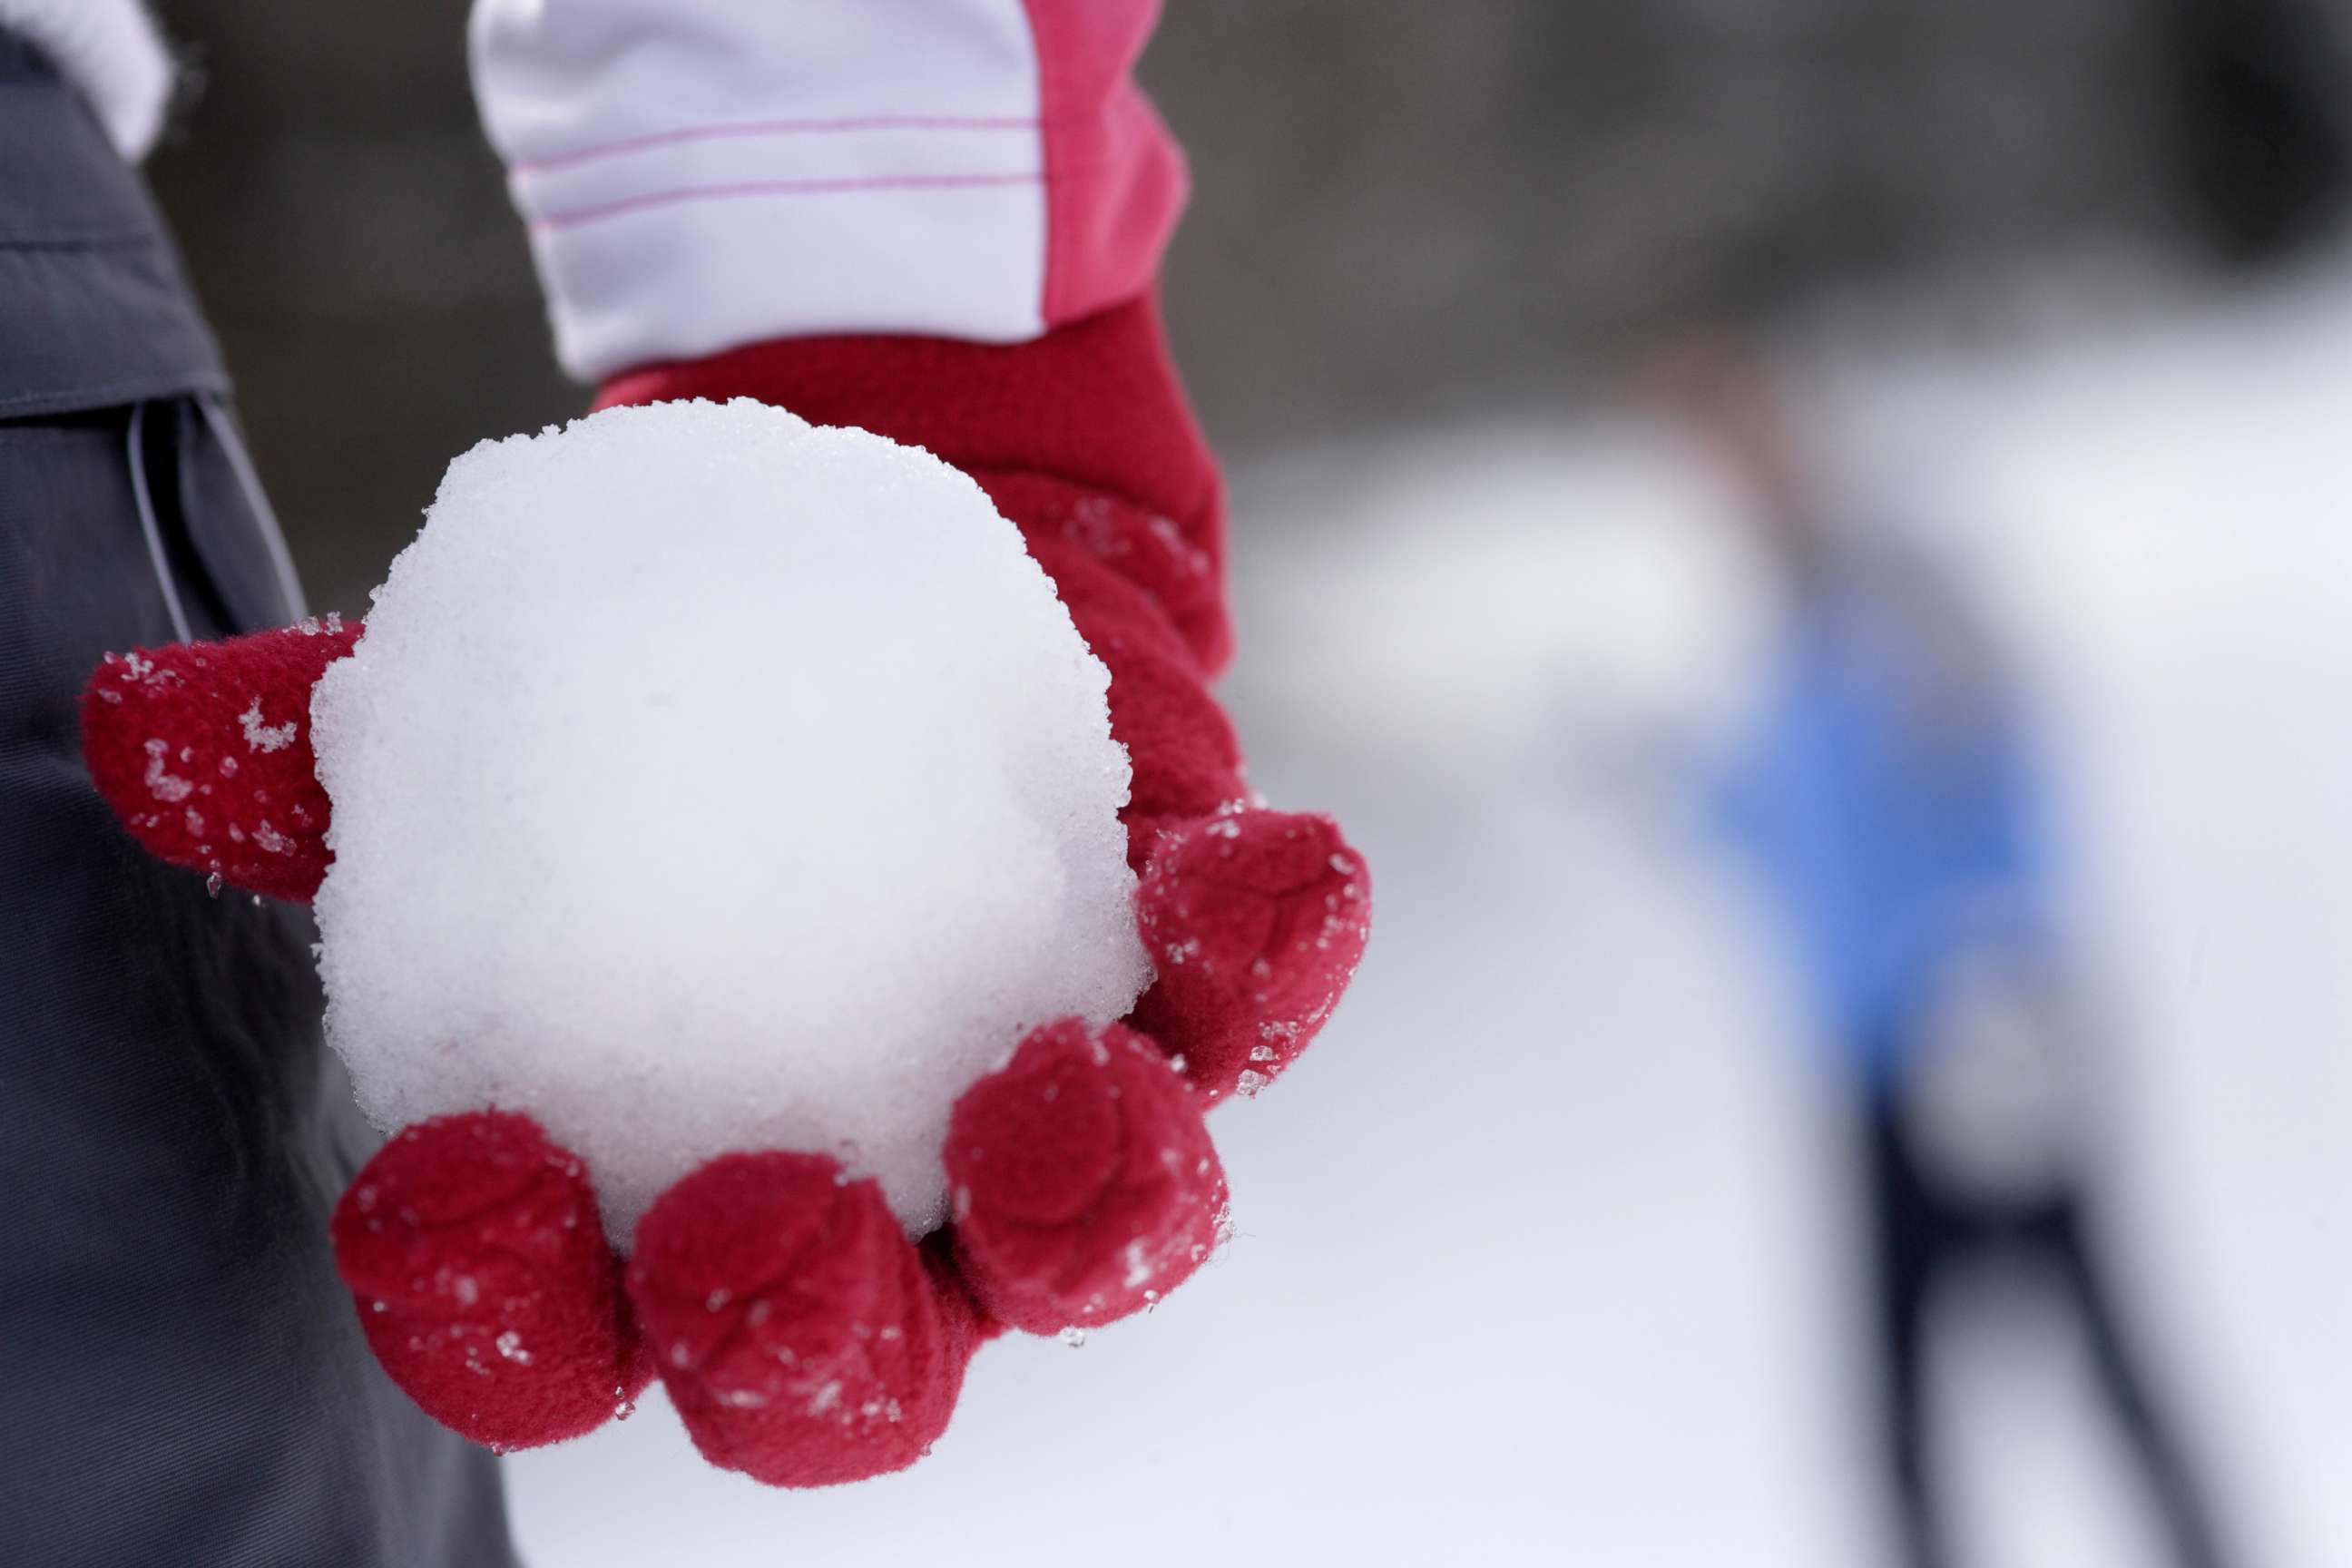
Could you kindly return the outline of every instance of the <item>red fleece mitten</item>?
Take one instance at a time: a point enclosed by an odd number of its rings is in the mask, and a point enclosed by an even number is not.
[[[1223,590],[1224,521],[1222,479],[1179,387],[1151,300],[1142,299],[1057,330],[1033,342],[1003,346],[918,337],[825,337],[783,341],[621,377],[605,389],[599,406],[687,398],[756,397],[818,424],[859,426],[929,450],[972,476],[1018,528],[1109,674],[1112,731],[1133,760],[1129,858],[1145,879],[1144,935],[1160,978],[1135,1015],[1212,1100],[1261,1087],[1289,1064],[1318,1031],[1360,957],[1369,924],[1369,878],[1329,820],[1255,811],[1233,728],[1210,689],[1233,649]]]
[[[1017,346],[909,338],[827,338],[773,343],[622,378],[603,405],[691,397],[762,399],[819,424],[853,425],[929,449],[973,476],[1018,528],[1109,675],[1111,730],[1130,752],[1129,858],[1139,870],[1138,925],[1159,975],[1123,1029],[1066,1020],[1036,1030],[957,1103],[943,1152],[955,1206],[948,1232],[910,1244],[872,1186],[812,1152],[748,1151],[710,1162],[664,1194],[640,1225],[624,1277],[596,1222],[591,1173],[524,1117],[489,1112],[426,1122],[398,1136],[362,1172],[334,1217],[339,1262],[383,1364],[427,1412],[478,1441],[515,1447],[577,1436],[625,1405],[653,1365],[706,1457],[776,1486],[835,1484],[912,1464],[946,1426],[971,1354],[996,1331],[1097,1325],[1147,1308],[1201,1266],[1220,1234],[1226,1189],[1202,1114],[1227,1093],[1255,1094],[1320,1029],[1360,956],[1369,928],[1369,881],[1328,819],[1271,813],[1250,798],[1233,731],[1209,688],[1228,656],[1220,479],[1179,393],[1150,302],[1136,301]],[[83,703],[92,779],[138,839],[164,859],[289,899],[310,899],[326,871],[329,804],[312,772],[310,688],[360,634],[331,622],[216,644],[144,650],[100,668]]]
[[[946,1146],[956,1246],[969,1279],[992,1314],[1010,1327],[1040,1333],[1123,1317],[1148,1305],[1194,1271],[1215,1246],[1226,1200],[1223,1173],[1200,1114],[1199,1100],[1167,1057],[1142,1037],[1117,1026],[1097,1031],[1072,1019],[1032,1034],[1008,1066],[972,1087],[956,1105]]]
[[[1255,809],[1232,727],[1209,689],[1232,649],[1223,589],[1223,521],[1221,479],[1178,389],[1150,301],[1139,300],[1010,348],[912,337],[815,338],[772,343],[622,378],[606,390],[603,405],[751,395],[822,425],[857,426],[926,448],[974,477],[1017,527],[1110,677],[1111,729],[1131,757],[1130,859],[1141,874],[1139,924],[1160,976],[1131,1018],[1141,1033],[1064,1023],[1034,1033],[1006,1068],[970,1089],[957,1106],[944,1152],[953,1196],[955,1253],[969,1288],[997,1322],[1034,1332],[1109,1321],[1146,1307],[1192,1273],[1214,1247],[1225,1185],[1200,1114],[1228,1091],[1255,1092],[1290,1063],[1321,1027],[1360,957],[1369,927],[1369,885],[1360,862],[1328,819]],[[698,1400],[691,1375],[663,1366],[675,1398]],[[729,1440],[697,1434],[709,1454]]]
[[[331,1226],[340,1272],[359,1303],[362,1324],[381,1363],[436,1419],[469,1438],[498,1449],[542,1444],[591,1431],[628,1405],[651,1376],[622,1295],[618,1267],[604,1237],[583,1161],[550,1142],[530,1119],[508,1113],[482,1112],[436,1119],[404,1130],[376,1154],[338,1203]]]
[[[948,1424],[971,1356],[985,1332],[979,1311],[940,1255],[909,1243],[873,1181],[849,1181],[831,1156],[766,1152],[724,1155],[687,1176],[662,1194],[639,1225],[628,1282],[682,1421],[709,1459],[771,1484],[803,1487],[841,1483],[905,1468],[922,1456]]]
[[[314,896],[331,858],[323,842],[331,807],[317,775],[310,732],[310,691],[328,665],[350,653],[361,631],[332,617],[223,644],[184,645],[109,657],[87,685],[82,700],[86,761],[95,785],[142,844],[158,858],[245,889],[305,903]]]

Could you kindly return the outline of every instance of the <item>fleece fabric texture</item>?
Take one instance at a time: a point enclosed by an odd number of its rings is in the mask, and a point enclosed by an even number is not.
[[[1010,1327],[1038,1333],[1121,1318],[1147,1307],[1191,1275],[1212,1252],[1225,1209],[1225,1177],[1201,1116],[1200,1100],[1168,1057],[1141,1037],[1116,1025],[1098,1030],[1067,1020],[1032,1034],[1006,1068],[968,1090],[955,1107],[945,1156],[956,1218],[953,1237],[967,1279],[990,1312]],[[1131,1238],[1114,1250],[1099,1244],[1109,1234]]]
[[[1129,1021],[1182,1058],[1189,1077],[1213,1101],[1234,1091],[1252,1096],[1291,1064],[1319,1032],[1351,976],[1369,938],[1370,894],[1362,862],[1327,817],[1257,811],[1208,818],[1166,835],[1138,888],[1138,923],[1158,975]]]
[[[773,1152],[720,1156],[666,1191],[640,1223],[627,1283],[674,1404],[698,1449],[713,1463],[775,1486],[809,1487],[843,1483],[903,1468],[919,1459],[946,1427],[974,1348],[988,1331],[970,1297],[939,1258],[908,1241],[872,1180],[850,1181],[832,1156]]]
[[[338,1268],[358,1304],[362,1326],[382,1365],[421,1406],[452,1430],[496,1450],[555,1441],[592,1430],[625,1406],[649,1379],[650,1369],[621,1296],[618,1267],[607,1245],[584,1164],[522,1115],[488,1111],[435,1119],[405,1129],[378,1152],[340,1200],[331,1221]]]
[[[1361,956],[1369,928],[1370,886],[1361,862],[1327,818],[1276,813],[1253,804],[1233,729],[1210,689],[1232,643],[1223,605],[1222,486],[1171,371],[1149,301],[1121,307],[1016,348],[908,338],[799,340],[631,375],[607,389],[603,404],[747,395],[925,447],[971,472],[1018,527],[1110,676],[1110,723],[1133,760],[1129,854],[1141,873],[1137,920],[1159,974],[1124,1028],[1066,1020],[1038,1029],[958,1101],[943,1149],[955,1218],[946,1232],[909,1242],[872,1187],[814,1152],[751,1150],[706,1163],[658,1199],[635,1235],[621,1296],[593,1225],[593,1174],[518,1116],[450,1118],[403,1134],[363,1172],[337,1215],[343,1269],[384,1366],[426,1410],[476,1439],[513,1447],[577,1435],[626,1401],[643,1349],[705,1457],[774,1486],[835,1485],[911,1465],[946,1428],[972,1352],[994,1332],[1097,1326],[1147,1308],[1193,1272],[1218,1242],[1227,1190],[1202,1115],[1220,1099],[1261,1089],[1316,1037]],[[267,724],[269,799],[235,797],[239,812],[290,798],[310,762],[306,691],[326,662],[351,644],[294,630],[241,643],[142,653],[130,677],[101,668],[86,707],[94,771],[115,809],[156,852],[298,898],[314,891],[325,853],[233,863],[155,799],[155,780],[217,759]],[[323,832],[327,804],[301,795],[306,830]]]
[[[1130,579],[1183,634],[1205,677],[1222,672],[1232,651],[1223,596],[1224,516],[1221,479],[1172,370],[1154,302],[1148,295],[1021,344],[1001,345],[918,336],[814,336],[754,345],[697,361],[625,374],[604,386],[597,406],[686,399],[750,397],[785,408],[815,424],[861,427],[924,448],[972,476],[1025,532],[1067,539]]]
[[[352,651],[360,627],[305,621],[299,626],[215,643],[166,646],[110,656],[91,678],[83,695],[84,753],[97,788],[143,847],[164,861],[219,877],[236,887],[301,903],[312,900],[332,858],[323,840],[331,815],[310,742],[310,692],[328,665]]]

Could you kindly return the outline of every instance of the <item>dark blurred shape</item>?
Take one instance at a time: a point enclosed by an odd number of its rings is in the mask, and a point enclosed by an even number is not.
[[[532,428],[581,412],[584,399],[555,370],[524,237],[475,118],[465,67],[466,0],[409,0],[395,6],[320,5],[277,0],[225,5],[161,0],[159,17],[194,58],[201,90],[148,169],[224,348],[258,465],[318,608],[362,611],[390,555],[411,538],[446,461],[483,437]]]
[[[1958,1277],[1993,1262],[2045,1275],[2083,1329],[2098,1389],[2141,1472],[2176,1561],[2185,1568],[2218,1568],[2222,1560],[2199,1489],[2129,1342],[2093,1236],[2082,1162],[2080,1062],[2089,1031],[2059,906],[2063,881],[2041,754],[2003,649],[1947,570],[1867,516],[1853,516],[1811,487],[1769,364],[1737,331],[1690,331],[1657,356],[1652,383],[1738,484],[1789,613],[1758,725],[1714,785],[1719,826],[1753,863],[1812,1001],[1853,1114],[1854,1154],[1869,1215],[1866,1246],[1885,1455],[1910,1568],[1943,1568],[1951,1562],[1928,1405],[1929,1352]]]
[[[2343,110],[2352,65],[2328,16],[2299,0],[2163,0],[2158,16],[2182,185],[2199,235],[2225,262],[2252,264],[2274,260],[2325,233],[2340,215],[2352,173],[2352,121]]]

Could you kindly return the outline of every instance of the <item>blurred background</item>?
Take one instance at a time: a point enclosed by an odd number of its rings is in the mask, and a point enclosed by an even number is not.
[[[621,1428],[508,1464],[520,1539],[540,1563],[1308,1561],[1852,1565],[1933,1562],[1905,1498],[1928,1495],[1954,1563],[2352,1562],[2351,1151],[2352,744],[2340,675],[2352,662],[2352,258],[2339,218],[2352,163],[2352,3],[2304,0],[1173,0],[1142,74],[1192,159],[1196,195],[1165,276],[1170,323],[1205,424],[1233,466],[1242,660],[1228,691],[1267,793],[1340,816],[1380,879],[1374,952],[1340,1019],[1276,1094],[1223,1113],[1241,1237],[1154,1317],[1088,1342],[992,1347],[936,1458],[911,1474],[834,1494],[772,1495],[699,1466],[657,1399]],[[553,367],[528,257],[467,90],[462,0],[366,7],[160,0],[205,79],[150,171],[227,350],[257,456],[319,607],[360,611],[456,452],[582,407]],[[1905,949],[1900,1042],[1849,982],[1883,929],[1952,931],[1990,894],[2043,984],[1955,994],[1960,940]],[[1782,827],[1724,826],[1719,796],[1762,793]],[[1896,1256],[1933,1279],[1906,1297],[1884,1265]]]

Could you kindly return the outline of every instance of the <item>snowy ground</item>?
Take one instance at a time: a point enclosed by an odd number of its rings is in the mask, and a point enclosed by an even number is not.
[[[1860,1568],[1887,1561],[1850,1343],[1837,1124],[1756,914],[1731,872],[1701,856],[1628,785],[1643,736],[1721,716],[1762,627],[1712,514],[1727,504],[1654,436],[1528,422],[1316,455],[1240,477],[1236,573],[1246,647],[1231,694],[1269,794],[1339,813],[1375,868],[1379,917],[1367,969],[1324,1042],[1273,1093],[1219,1113],[1242,1232],[1227,1254],[1151,1317],[1067,1346],[1004,1342],[980,1358],[954,1428],[917,1471],[844,1491],[774,1494],[701,1466],[657,1397],[621,1426],[508,1463],[520,1537],[537,1564],[1450,1563]],[[2102,1199],[2133,1313],[2250,1563],[2320,1568],[2352,1554],[2352,289],[2310,287],[2042,353],[1831,376],[1827,414],[1971,563],[2026,657],[2065,744],[2085,904],[2117,1026],[2105,1074]],[[2010,1300],[1979,1314],[1940,1369],[1968,1539],[1987,1565],[2152,1562],[2065,1327]]]

